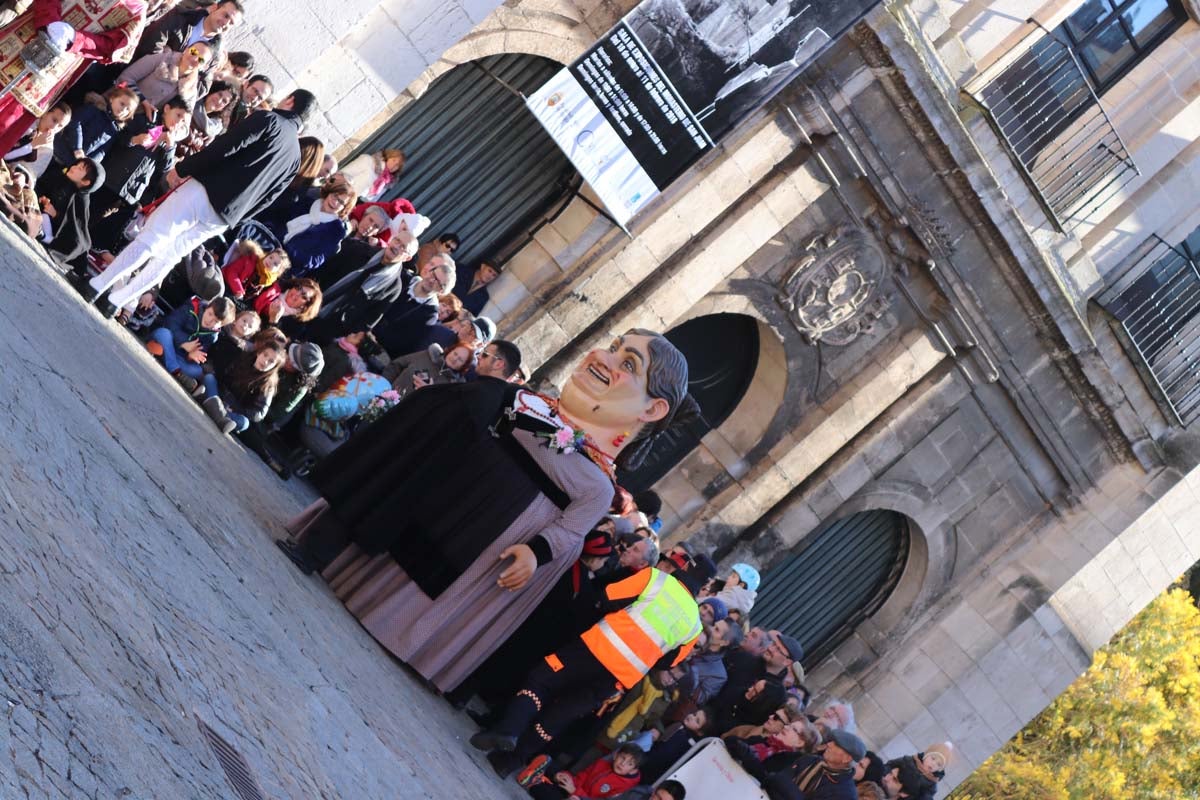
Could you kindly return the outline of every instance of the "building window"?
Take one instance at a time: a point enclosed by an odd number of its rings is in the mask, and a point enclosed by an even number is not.
[[[1102,93],[1113,85],[1186,20],[1186,13],[1177,0],[1088,0],[1068,18],[1060,30],[1070,42],[1098,93]]]
[[[1102,304],[1117,318],[1153,381],[1180,424],[1187,425],[1200,418],[1200,266],[1200,227],[1174,248],[1156,237],[1152,239],[1153,245],[1130,272],[1138,277],[1122,286],[1115,287],[1115,295],[1101,297]]]
[[[1179,0],[1086,0],[1056,31],[1032,30],[1035,41],[973,93],[1022,170],[1052,222],[1064,232],[1073,228],[1113,197],[1139,172],[1098,98],[1187,19]]]

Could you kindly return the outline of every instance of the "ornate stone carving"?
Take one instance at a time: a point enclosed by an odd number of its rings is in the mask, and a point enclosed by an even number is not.
[[[890,305],[890,297],[880,289],[885,272],[885,257],[868,235],[858,229],[842,226],[826,234],[813,238],[804,249],[806,253],[782,282],[777,298],[792,323],[809,344],[820,342],[838,346],[847,345],[871,330]]]

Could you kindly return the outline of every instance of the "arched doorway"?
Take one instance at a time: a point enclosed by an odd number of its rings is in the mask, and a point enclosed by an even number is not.
[[[471,264],[494,253],[512,240],[527,233],[553,207],[578,188],[579,178],[572,165],[524,104],[521,94],[536,90],[562,66],[548,59],[524,54],[502,54],[462,64],[443,75],[356,150],[355,155],[391,147],[405,150],[408,162],[395,188],[383,198],[404,197],[433,222],[428,235],[452,231],[462,238],[454,259]]]
[[[617,472],[618,483],[633,493],[649,488],[687,455],[709,431],[719,426],[734,411],[753,379],[758,362],[759,346],[758,325],[752,317],[740,314],[720,313],[693,318],[665,334],[687,358],[689,369],[689,391],[700,406],[703,417],[682,430],[678,429],[662,436],[642,465],[637,470]]]
[[[751,616],[752,624],[768,630],[778,630],[796,637],[804,647],[806,668],[811,668],[831,652],[852,633],[855,627],[879,608],[897,585],[909,555],[910,535],[907,517],[894,511],[870,510],[824,524],[801,542],[792,554],[765,573]]]

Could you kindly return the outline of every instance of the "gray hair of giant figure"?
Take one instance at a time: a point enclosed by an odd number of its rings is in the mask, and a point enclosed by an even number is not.
[[[700,410],[694,399],[688,393],[688,364],[683,354],[662,334],[649,330],[634,328],[624,334],[650,337],[648,346],[650,361],[647,377],[647,392],[650,397],[664,399],[668,405],[668,412],[662,419],[644,425],[635,438],[618,456],[617,465],[625,470],[632,470],[641,465],[651,449],[654,441],[662,434],[675,427],[687,425],[700,416]]]

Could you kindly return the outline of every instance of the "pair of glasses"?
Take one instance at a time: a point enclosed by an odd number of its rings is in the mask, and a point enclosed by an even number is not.
[[[202,64],[208,60],[207,56],[202,54],[197,48],[193,47],[188,49],[189,56],[190,55],[197,59],[198,62]]]

